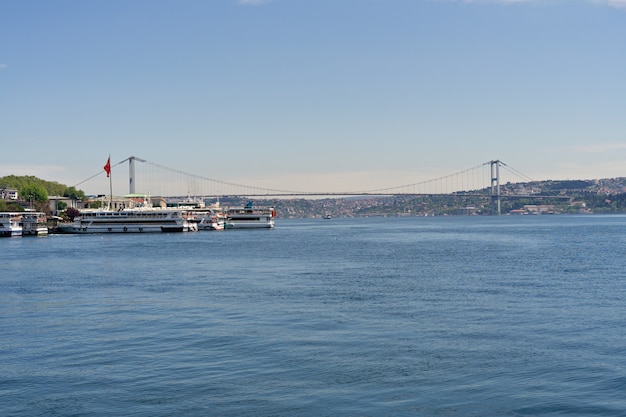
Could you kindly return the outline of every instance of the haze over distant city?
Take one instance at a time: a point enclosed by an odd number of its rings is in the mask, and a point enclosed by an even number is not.
[[[210,178],[277,189],[323,191],[375,189],[423,181],[499,159],[535,180],[626,177],[626,0],[201,0],[172,1],[156,0],[111,0],[95,2],[33,0],[0,2],[0,175],[31,175],[73,186],[101,171],[101,175],[78,186],[90,194],[109,192],[103,166],[110,154],[112,165],[132,155],[172,168]],[[118,165],[112,173],[121,194],[127,190],[128,169]]]

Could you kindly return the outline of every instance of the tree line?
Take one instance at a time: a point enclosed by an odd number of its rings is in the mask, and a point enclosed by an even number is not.
[[[0,211],[24,211],[23,203],[33,204],[34,208],[40,210],[47,206],[48,199],[50,195],[67,197],[73,199],[85,199],[87,195],[81,190],[56,182],[43,180],[34,176],[20,176],[11,175],[0,178],[0,189],[13,189],[18,191],[18,202],[4,200],[0,200]]]

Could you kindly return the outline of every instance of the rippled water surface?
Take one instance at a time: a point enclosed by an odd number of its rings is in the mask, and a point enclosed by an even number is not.
[[[482,217],[278,220],[276,229],[141,235],[55,235],[42,238],[0,238],[0,414],[10,416],[205,416],[400,416],[626,416],[626,216],[506,216]]]

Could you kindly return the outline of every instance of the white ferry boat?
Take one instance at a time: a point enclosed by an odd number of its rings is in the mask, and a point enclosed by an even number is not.
[[[20,223],[22,213],[0,212],[0,237],[18,237],[22,236],[22,227]]]
[[[75,218],[72,224],[60,227],[61,232],[74,234],[93,233],[139,233],[162,232],[187,232],[195,229],[190,227],[185,210],[164,208],[142,207],[138,208],[127,208],[116,211],[104,209],[90,209],[82,210],[79,216]]]
[[[226,218],[225,229],[231,229],[260,228],[274,228],[275,224],[276,212],[273,207],[254,207],[250,201],[246,206],[237,208],[227,208],[225,211]]]
[[[22,218],[20,223],[22,227],[22,236],[47,236],[49,232],[47,225],[47,219],[45,213],[37,212],[28,212],[23,213]]]

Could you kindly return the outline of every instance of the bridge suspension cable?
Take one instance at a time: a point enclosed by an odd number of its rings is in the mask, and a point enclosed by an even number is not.
[[[227,186],[236,187],[243,189],[254,190],[263,192],[267,193],[286,194],[306,194],[306,192],[300,191],[293,191],[283,190],[253,186],[244,185],[226,181],[211,178],[185,172],[181,170],[170,168],[153,162],[147,161],[142,161],[155,167],[189,177],[203,180],[212,182],[216,184],[227,185]]]
[[[190,179],[196,187],[199,180],[214,184],[222,192],[196,192],[195,195],[214,195],[283,196],[380,195],[409,194],[426,194],[471,193],[484,194],[489,192],[489,170],[483,168],[496,162],[502,167],[525,182],[533,182],[531,178],[517,170],[499,161],[492,161],[450,174],[427,180],[396,186],[355,191],[321,192],[286,190],[274,188],[246,185],[199,175],[173,168],[132,156],[112,165],[112,169],[129,161],[130,193],[134,193],[135,179],[135,162],[140,162],[144,165],[158,169],[158,173],[141,171],[139,172],[149,176],[149,186],[143,186],[145,190],[152,191],[151,194],[164,196],[183,195],[181,184],[173,184],[170,175],[164,176],[163,172],[171,172],[183,177],[189,195]],[[78,183],[74,187],[78,186],[104,173],[104,170],[99,172]],[[224,192],[228,189],[232,192]]]
[[[513,168],[501,162],[500,161],[501,166],[521,179],[525,182],[534,182],[534,180],[528,176]]]
[[[414,188],[420,186],[430,184],[434,184],[440,182],[444,182],[447,180],[458,178],[464,176],[469,176],[466,174],[482,169],[485,164],[483,164],[478,166],[470,168],[454,173],[439,177],[427,180],[404,185],[397,186],[384,188],[375,189],[363,191],[360,193],[366,194],[385,193],[389,193],[395,190]],[[437,194],[435,193],[428,193],[431,194]]]

